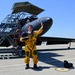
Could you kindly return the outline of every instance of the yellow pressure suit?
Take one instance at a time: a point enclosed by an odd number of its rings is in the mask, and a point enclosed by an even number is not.
[[[25,52],[26,56],[24,60],[25,63],[28,64],[29,64],[30,58],[30,52],[32,55],[34,64],[37,64],[38,60],[38,57],[36,48],[36,44],[37,36],[42,33],[43,29],[41,27],[40,29],[34,32],[33,33],[32,35],[28,35],[28,39],[26,40],[24,40],[26,45],[25,48]]]

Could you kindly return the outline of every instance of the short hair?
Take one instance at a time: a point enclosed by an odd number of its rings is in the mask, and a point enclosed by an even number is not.
[[[33,26],[31,25],[27,26],[29,27],[29,26],[33,28]]]

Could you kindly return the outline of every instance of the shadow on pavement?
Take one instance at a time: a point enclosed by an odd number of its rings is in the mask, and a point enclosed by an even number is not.
[[[50,67],[46,66],[39,66],[38,69],[31,68],[35,71],[42,71],[44,69],[50,69]]]
[[[39,61],[46,63],[47,64],[48,64],[52,65],[56,67],[63,67],[63,62],[59,60],[54,58],[55,57],[60,57],[64,55],[60,55],[56,53],[50,53],[50,51],[44,51],[46,52],[40,51],[39,53],[38,51]]]

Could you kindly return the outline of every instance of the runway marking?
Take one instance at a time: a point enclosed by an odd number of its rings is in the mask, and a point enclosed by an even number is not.
[[[11,67],[18,66],[22,66],[26,64],[16,64],[14,65],[10,65],[4,66],[0,66],[0,68]]]
[[[17,69],[13,68],[15,69],[9,69],[0,71],[0,73],[2,73],[14,71],[19,71],[20,69],[20,71],[25,69],[23,68],[15,68]]]

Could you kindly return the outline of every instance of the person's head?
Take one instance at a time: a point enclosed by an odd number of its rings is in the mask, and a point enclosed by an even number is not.
[[[32,31],[33,30],[33,26],[31,25],[28,26],[28,31]]]

